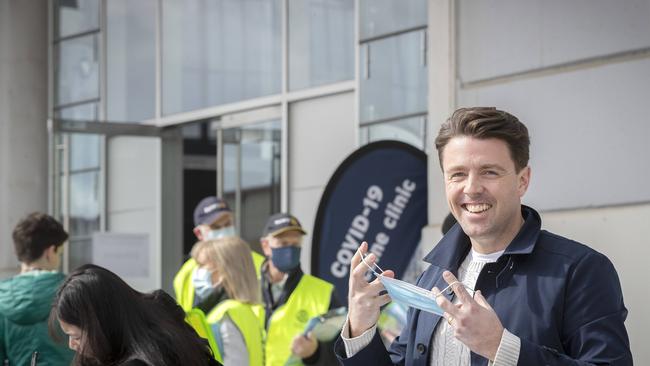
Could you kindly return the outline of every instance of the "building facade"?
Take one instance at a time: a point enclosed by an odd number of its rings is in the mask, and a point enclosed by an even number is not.
[[[201,197],[212,194],[223,195],[234,208],[239,232],[255,249],[267,215],[285,209],[295,214],[310,233],[324,186],[340,162],[358,147],[373,140],[398,139],[424,150],[429,156],[429,222],[415,258],[421,258],[439,239],[440,225],[448,210],[433,140],[440,125],[457,106],[492,105],[516,114],[530,128],[532,183],[524,202],[540,210],[545,228],[587,244],[609,256],[618,270],[630,315],[627,322],[636,363],[650,362],[650,353],[641,343],[650,327],[644,279],[646,257],[650,256],[650,194],[644,183],[650,179],[649,148],[650,126],[645,108],[650,95],[650,0],[545,1],[389,0],[57,0],[52,2],[0,0],[0,233],[0,266],[5,276],[16,269],[9,232],[18,219],[31,210],[47,210],[63,221],[72,235],[63,260],[66,271],[88,261],[112,264],[139,289],[171,288],[171,278],[193,243],[191,211]],[[310,247],[303,249],[303,268],[309,272]]]

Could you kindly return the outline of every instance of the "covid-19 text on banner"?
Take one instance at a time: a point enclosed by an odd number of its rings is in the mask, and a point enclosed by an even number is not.
[[[362,241],[368,241],[370,250],[377,256],[380,267],[393,270],[399,278],[404,272],[420,240],[421,230],[427,222],[427,184],[426,155],[421,151],[407,144],[395,141],[379,141],[365,146],[353,153],[341,164],[329,182],[320,203],[315,224],[312,248],[312,273],[335,284],[339,296],[342,300],[346,298],[349,269],[352,258]]]

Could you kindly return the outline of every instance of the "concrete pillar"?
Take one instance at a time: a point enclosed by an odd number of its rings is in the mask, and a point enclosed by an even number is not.
[[[446,200],[441,169],[434,141],[441,125],[454,110],[456,89],[455,80],[455,54],[454,29],[455,25],[454,0],[428,0],[428,60],[429,72],[428,79],[429,89],[428,106],[427,139],[425,149],[428,156],[428,225],[422,230],[422,244],[420,248],[421,253],[415,255],[421,258],[429,252],[441,237],[441,225],[449,210]]]
[[[16,272],[17,266],[11,235],[14,226],[20,218],[30,212],[38,210],[47,211],[47,134],[46,125],[47,111],[48,19],[47,2],[39,0],[0,0],[0,279]]]

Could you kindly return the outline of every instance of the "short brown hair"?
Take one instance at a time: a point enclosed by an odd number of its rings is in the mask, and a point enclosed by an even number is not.
[[[20,262],[27,263],[31,263],[39,259],[47,248],[53,245],[57,247],[61,246],[68,239],[68,235],[59,222],[49,215],[39,212],[35,212],[30,214],[19,222],[13,230],[13,240],[16,254]]]
[[[442,167],[443,152],[444,148],[453,137],[466,136],[478,139],[486,139],[495,138],[503,141],[507,144],[517,172],[528,166],[530,139],[527,128],[518,118],[504,111],[499,110],[493,107],[458,108],[452,115],[441,127],[435,141],[441,167]]]

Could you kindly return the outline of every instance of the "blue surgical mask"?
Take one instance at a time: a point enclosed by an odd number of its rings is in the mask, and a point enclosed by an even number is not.
[[[228,226],[223,228],[215,230],[210,230],[206,235],[204,239],[209,240],[218,239],[226,237],[232,237],[236,236],[236,231],[234,227],[235,226]]]
[[[274,266],[280,271],[284,273],[287,273],[296,268],[300,265],[300,256],[301,248],[297,246],[284,246],[286,247],[275,248],[271,248],[272,253],[272,257],[271,259]]]
[[[376,271],[366,262],[362,255],[362,261],[379,279],[384,286],[391,299],[404,305],[418,309],[441,316],[444,314],[444,310],[436,303],[436,296],[432,292],[407,282],[384,276],[383,274]],[[443,293],[456,283],[461,283],[456,282],[442,290],[438,296]],[[376,264],[374,265],[382,272],[384,271]]]
[[[195,290],[195,295],[198,297],[199,301],[206,299],[214,289],[212,281],[212,273],[208,270],[204,268],[197,268],[193,273],[192,278],[192,282],[194,286]]]

